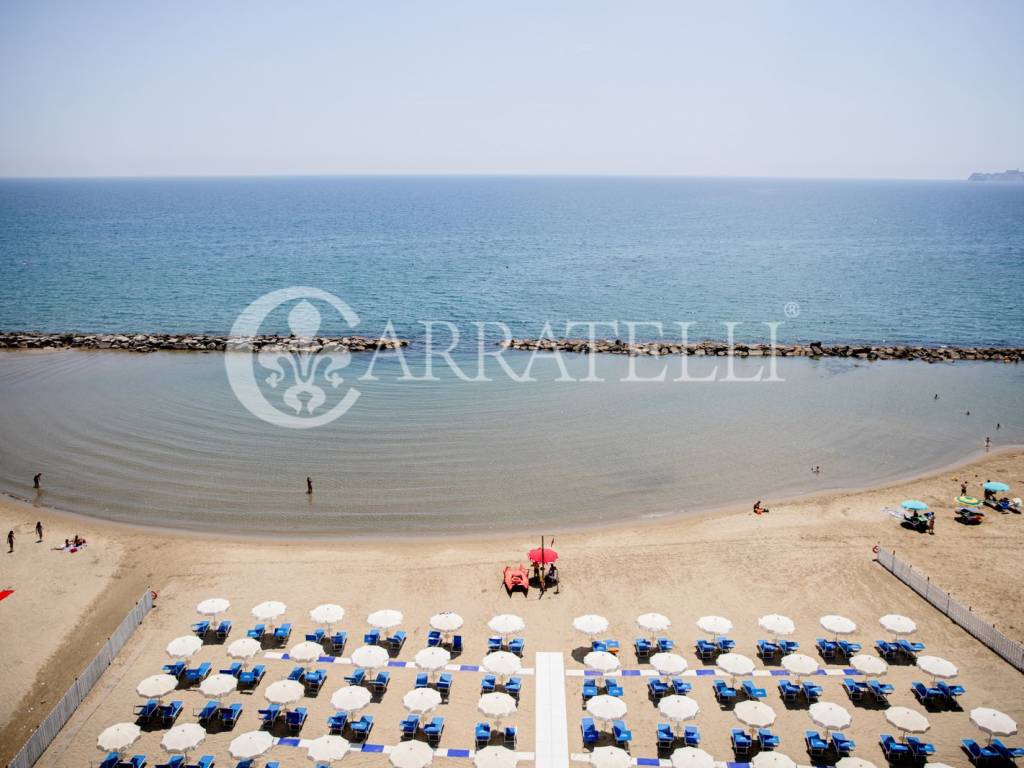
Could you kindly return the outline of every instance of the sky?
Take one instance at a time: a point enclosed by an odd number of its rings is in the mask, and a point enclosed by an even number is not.
[[[135,176],[321,174],[592,174],[862,178],[963,178],[973,171],[1024,167],[1024,1],[970,0],[686,2],[682,0],[467,2],[275,2],[4,0],[0,5],[0,176]]]

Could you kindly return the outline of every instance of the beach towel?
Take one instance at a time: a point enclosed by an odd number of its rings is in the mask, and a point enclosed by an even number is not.
[[[0,590],[0,601],[4,600],[4,599],[13,594],[14,590],[10,589]]]

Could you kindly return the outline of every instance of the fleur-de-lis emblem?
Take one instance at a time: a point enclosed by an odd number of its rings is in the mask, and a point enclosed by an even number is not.
[[[347,350],[325,352],[313,349],[311,340],[306,348],[294,351],[284,350],[264,350],[259,353],[258,362],[260,366],[270,371],[264,381],[275,390],[286,381],[292,381],[281,396],[284,404],[296,414],[301,414],[305,405],[306,414],[313,415],[327,400],[326,392],[317,382],[319,376],[335,390],[345,381],[339,371],[348,365],[351,356]],[[288,324],[292,335],[301,339],[312,339],[319,331],[322,320],[320,313],[310,301],[302,300],[288,314]]]

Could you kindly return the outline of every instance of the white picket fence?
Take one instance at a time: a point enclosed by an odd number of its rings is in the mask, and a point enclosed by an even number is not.
[[[875,557],[879,563],[945,615],[983,643],[1020,671],[1024,671],[1024,645],[1006,636],[992,625],[980,618],[967,607],[951,597],[950,593],[933,583],[930,579],[896,556],[894,551],[880,550]]]
[[[153,606],[153,595],[148,589],[138,602],[112,634],[96,656],[74,682],[61,699],[33,733],[9,764],[9,768],[31,768],[47,748],[75,711]]]

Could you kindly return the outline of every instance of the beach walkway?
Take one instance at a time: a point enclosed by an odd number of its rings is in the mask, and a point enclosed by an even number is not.
[[[568,768],[569,762],[565,684],[564,656],[560,653],[550,652],[538,652],[535,657],[536,702],[535,706],[536,732],[535,758],[536,768]]]

